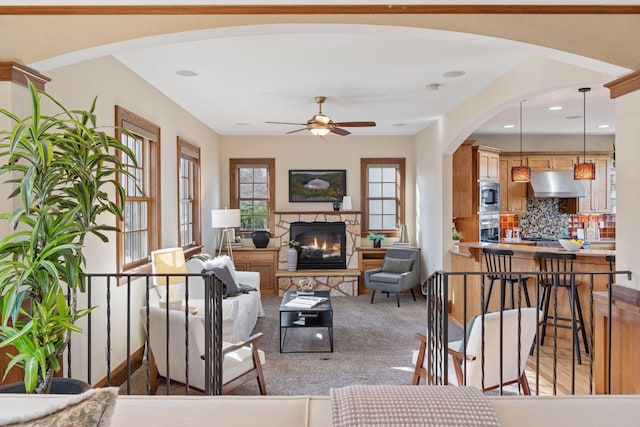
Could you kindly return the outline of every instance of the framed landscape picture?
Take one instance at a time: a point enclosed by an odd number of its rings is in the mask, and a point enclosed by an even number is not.
[[[289,170],[289,202],[326,202],[341,201],[346,192],[346,170]]]

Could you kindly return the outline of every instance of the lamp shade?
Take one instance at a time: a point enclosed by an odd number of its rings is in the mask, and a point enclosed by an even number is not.
[[[223,228],[240,227],[240,209],[215,209],[211,211],[212,224],[212,228]]]
[[[595,163],[590,163],[584,162],[586,163],[579,163],[574,166],[574,180],[595,180]]]
[[[324,126],[320,127],[316,127],[312,127],[309,129],[312,134],[319,137],[323,137],[329,133],[330,129]]]
[[[513,182],[530,182],[531,170],[529,166],[514,166],[511,170],[511,178]]]

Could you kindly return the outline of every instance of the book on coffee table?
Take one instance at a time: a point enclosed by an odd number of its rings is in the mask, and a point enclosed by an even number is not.
[[[292,308],[311,308],[329,299],[324,297],[308,296],[298,296],[289,301],[284,305]]]

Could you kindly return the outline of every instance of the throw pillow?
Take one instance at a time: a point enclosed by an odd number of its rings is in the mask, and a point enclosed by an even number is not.
[[[237,279],[235,276],[235,268],[231,259],[226,255],[224,256],[220,256],[205,262],[204,266],[206,271],[213,271],[217,278],[222,281],[225,287],[223,291],[224,296],[238,293],[240,291]]]
[[[395,273],[402,273],[411,271],[412,266],[413,262],[413,259],[405,259],[386,257],[383,264],[382,272]]]
[[[45,409],[26,414],[0,420],[0,427],[25,427],[84,426],[109,427],[115,407],[118,391],[116,387],[92,389],[82,394],[74,396],[63,402],[58,402]]]

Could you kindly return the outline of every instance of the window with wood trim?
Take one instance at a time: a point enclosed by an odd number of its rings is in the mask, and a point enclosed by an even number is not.
[[[189,249],[201,246],[201,225],[200,184],[200,148],[179,137],[177,138],[178,152],[178,192],[179,244],[185,251]]]
[[[405,158],[361,158],[361,195],[363,216],[362,221],[362,235],[364,236],[370,233],[380,233],[390,237],[397,237],[399,232],[399,226],[405,222]]]
[[[160,247],[161,229],[160,202],[161,187],[160,170],[160,127],[121,107],[116,106],[116,134],[136,155],[137,165],[129,158],[124,158],[123,161],[129,174],[123,174],[119,177],[126,191],[125,198],[124,221],[118,221],[118,226],[121,231],[117,235],[118,272],[127,272],[143,270],[148,269],[150,252]],[[124,128],[127,132],[120,131]]]
[[[273,217],[275,202],[275,159],[230,159],[230,200],[231,208],[240,209],[241,219],[240,234],[245,236],[258,229],[267,229],[274,232]]]

